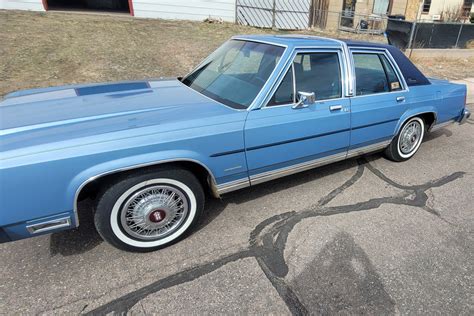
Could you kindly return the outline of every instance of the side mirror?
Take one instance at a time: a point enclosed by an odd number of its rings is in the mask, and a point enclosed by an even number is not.
[[[315,93],[313,92],[307,92],[299,91],[298,94],[298,102],[293,105],[292,108],[295,109],[305,108],[312,104],[314,104],[316,100],[315,97]]]

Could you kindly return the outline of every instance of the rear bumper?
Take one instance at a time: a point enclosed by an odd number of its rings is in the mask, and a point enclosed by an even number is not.
[[[465,108],[462,113],[459,121],[459,124],[464,124],[469,118],[471,114],[469,110]]]

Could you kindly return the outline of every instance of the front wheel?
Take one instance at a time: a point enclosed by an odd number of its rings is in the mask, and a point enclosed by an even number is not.
[[[200,182],[191,172],[181,169],[164,169],[157,171],[144,171],[131,174],[111,185],[101,196],[98,203],[94,219],[97,230],[104,240],[116,247],[125,250],[142,252],[155,250],[169,245],[180,239],[195,226],[204,206],[204,193]]]
[[[406,122],[402,127],[397,135],[386,149],[384,153],[387,158],[394,161],[399,162],[407,160],[415,154],[419,148],[422,142],[424,136],[425,130],[425,124],[422,118],[418,117],[413,117]]]

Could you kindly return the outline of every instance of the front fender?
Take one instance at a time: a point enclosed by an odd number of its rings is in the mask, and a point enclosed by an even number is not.
[[[171,150],[169,151],[163,151],[144,154],[122,158],[101,163],[90,167],[77,174],[71,181],[68,186],[66,193],[66,198],[74,203],[74,208],[76,208],[76,202],[80,191],[86,184],[96,179],[109,174],[127,170],[132,170],[137,168],[169,162],[184,161],[189,161],[202,165],[209,173],[215,183],[215,180],[213,172],[205,163],[206,158],[200,154],[192,151],[182,150]]]

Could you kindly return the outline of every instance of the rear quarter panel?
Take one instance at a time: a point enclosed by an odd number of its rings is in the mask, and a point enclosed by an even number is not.
[[[395,129],[394,135],[396,135],[405,121],[409,118],[424,113],[435,113],[435,120],[434,125],[458,119],[464,107],[466,91],[466,86],[458,84],[454,84],[447,81],[429,79],[433,81],[431,85],[411,86],[407,97],[407,102],[403,113]]]
[[[430,79],[432,86],[439,97],[437,104],[438,115],[437,120],[437,124],[446,122],[453,119],[458,119],[461,113],[465,106],[466,97],[467,89],[466,85],[460,84],[452,83],[446,80],[434,79]]]

